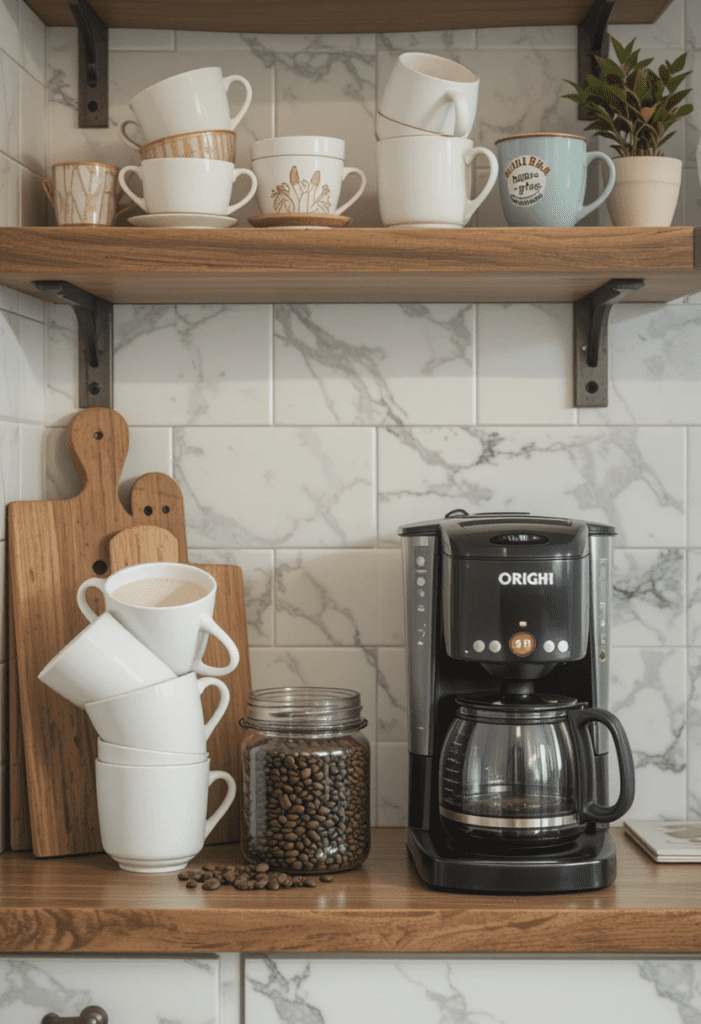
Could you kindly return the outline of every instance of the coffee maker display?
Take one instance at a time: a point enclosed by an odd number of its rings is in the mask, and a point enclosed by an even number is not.
[[[617,855],[607,825],[630,809],[634,794],[634,767],[629,743],[619,720],[607,710],[609,630],[614,529],[607,525],[518,513],[478,514],[454,509],[444,519],[401,526],[406,613],[410,759],[408,850],[420,878],[432,887],[478,893],[552,893],[599,889],[614,882]],[[613,741],[620,781],[618,798],[609,804],[608,735]]]

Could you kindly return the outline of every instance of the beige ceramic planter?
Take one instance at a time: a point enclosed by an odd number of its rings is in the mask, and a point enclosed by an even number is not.
[[[680,192],[682,174],[682,163],[680,159],[657,156],[618,157],[613,160],[616,170],[616,182],[607,203],[610,216],[614,226],[641,227],[671,226]]]

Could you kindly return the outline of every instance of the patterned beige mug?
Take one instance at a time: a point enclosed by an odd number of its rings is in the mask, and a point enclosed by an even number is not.
[[[65,162],[52,165],[52,178],[44,179],[42,183],[45,192],[55,212],[57,225],[112,225],[118,213],[127,212],[117,209],[117,177],[119,169],[116,165],[94,162]]]
[[[235,163],[236,153],[236,133],[228,130],[210,130],[193,132],[170,136],[146,144],[138,149],[141,160],[160,158],[186,158],[213,159]]]

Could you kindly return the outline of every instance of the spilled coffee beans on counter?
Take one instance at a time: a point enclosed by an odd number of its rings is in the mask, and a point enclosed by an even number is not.
[[[178,879],[185,882],[187,889],[197,889],[200,884],[203,890],[212,891],[228,885],[242,891],[261,890],[277,890],[295,887],[316,887],[316,881],[313,877],[292,875],[282,872],[272,872],[267,862],[244,867],[229,865],[219,865],[207,864],[198,869],[188,869],[178,873]],[[333,874],[324,874],[319,876],[321,882],[333,882]]]
[[[242,849],[246,859],[262,861],[281,871],[303,875],[328,871],[344,871],[358,866],[367,856],[369,849],[369,747],[350,735],[337,738],[318,740],[302,738],[265,740],[242,751]]]

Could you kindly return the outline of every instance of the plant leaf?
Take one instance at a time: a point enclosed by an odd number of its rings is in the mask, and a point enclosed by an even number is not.
[[[311,179],[311,184],[314,186],[318,186],[320,183],[320,170],[316,170]]]
[[[293,186],[297,185],[300,181],[298,171],[296,166],[292,166],[290,173],[290,182]]]

